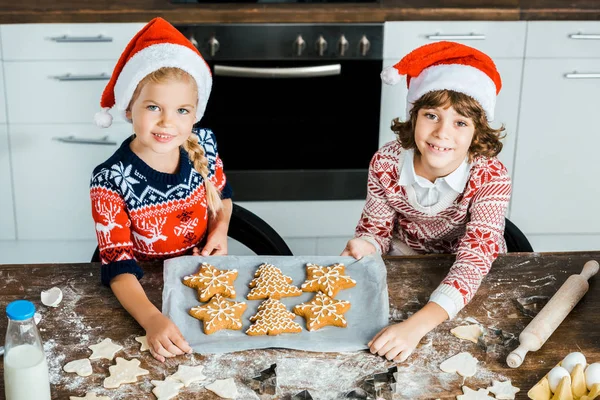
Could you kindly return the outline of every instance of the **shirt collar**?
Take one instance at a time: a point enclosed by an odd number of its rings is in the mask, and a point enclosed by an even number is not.
[[[399,184],[402,186],[408,186],[417,183],[423,187],[433,187],[442,178],[454,191],[461,193],[464,189],[467,182],[471,165],[468,161],[468,157],[461,163],[457,169],[445,177],[436,179],[435,184],[417,175],[414,169],[414,149],[405,150],[405,152],[403,163],[400,175]]]

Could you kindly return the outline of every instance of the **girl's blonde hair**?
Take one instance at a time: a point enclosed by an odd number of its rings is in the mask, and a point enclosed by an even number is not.
[[[475,127],[474,135],[468,152],[469,162],[472,162],[475,156],[494,157],[502,150],[503,145],[501,141],[505,136],[501,134],[505,129],[503,124],[499,129],[494,129],[490,127],[483,109],[477,101],[468,95],[458,92],[450,90],[440,90],[430,92],[425,94],[415,102],[410,112],[410,120],[402,122],[397,118],[393,120],[391,128],[397,136],[397,138],[405,149],[414,149],[416,154],[420,154],[414,139],[414,128],[415,130],[419,110],[423,108],[433,108],[451,106],[455,109],[458,114],[473,120]]]
[[[213,183],[208,178],[208,161],[203,147],[198,142],[196,135],[191,134],[183,144],[183,148],[186,150],[195,170],[203,177],[206,193],[208,208],[213,217],[222,207],[221,193],[217,189]],[[129,111],[132,104],[138,97],[144,85],[148,83],[163,83],[175,80],[180,80],[188,83],[193,86],[195,93],[198,93],[196,81],[191,75],[181,69],[172,67],[162,67],[143,78],[135,89],[128,107]]]

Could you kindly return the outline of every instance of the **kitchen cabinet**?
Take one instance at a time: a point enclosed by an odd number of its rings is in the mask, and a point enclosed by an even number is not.
[[[14,204],[13,203],[12,180],[10,160],[10,153],[8,143],[8,133],[6,124],[2,123],[0,126],[0,208],[0,240],[13,240],[16,238],[15,227]]]

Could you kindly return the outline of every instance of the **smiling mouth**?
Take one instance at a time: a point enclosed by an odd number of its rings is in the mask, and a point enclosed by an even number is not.
[[[432,143],[427,143],[428,146],[438,151],[446,152],[452,150],[452,148],[440,147],[430,144]]]
[[[153,133],[153,135],[159,137],[157,138],[165,139],[169,139],[173,137],[172,135],[168,135],[156,133]]]

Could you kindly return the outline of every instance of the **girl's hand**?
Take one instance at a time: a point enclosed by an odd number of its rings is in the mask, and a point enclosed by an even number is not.
[[[410,356],[424,335],[421,328],[412,325],[408,320],[400,323],[388,326],[382,329],[368,344],[371,353],[377,354],[395,362],[403,362]]]
[[[227,243],[227,233],[223,234],[219,231],[213,231],[208,234],[207,240],[205,245],[203,249],[197,255],[196,253],[197,249],[195,248],[193,252],[194,255],[209,256],[223,255],[227,255],[228,250]]]
[[[363,239],[359,238],[354,238],[349,240],[345,248],[341,254],[341,256],[351,256],[356,259],[360,259],[365,256],[375,253],[377,250],[373,244]]]
[[[148,319],[144,327],[146,331],[147,341],[149,345],[152,356],[163,363],[166,358],[170,358],[179,355],[192,352],[192,349],[183,337],[176,325],[168,318],[161,313],[157,313]]]

